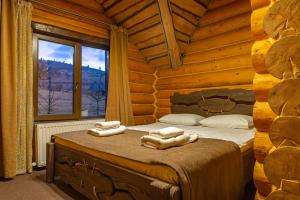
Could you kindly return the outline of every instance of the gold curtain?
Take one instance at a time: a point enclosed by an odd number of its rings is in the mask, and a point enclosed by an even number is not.
[[[0,108],[0,157],[0,176],[7,178],[11,178],[20,173],[31,172],[32,158],[32,145],[33,123],[33,75],[32,52],[31,8],[31,4],[22,0],[1,0],[1,30],[0,67],[1,71],[0,90],[1,101]]]
[[[108,93],[106,111],[106,120],[120,120],[122,124],[127,125],[133,125],[134,121],[131,100],[129,85],[128,76],[128,54],[127,50],[128,40],[128,36],[126,30],[121,27],[111,26],[110,43],[110,59],[109,76]]]
[[[0,44],[0,104],[0,170],[0,176],[7,178],[15,176],[16,172],[16,150],[17,128],[17,58],[17,50],[16,17],[16,1],[12,0],[1,0],[1,14],[0,23],[1,27]]]
[[[21,0],[19,0],[17,6],[17,47],[18,45],[17,54],[17,112],[17,169],[16,173],[20,174],[32,171],[32,140],[34,119],[33,118],[33,67],[32,44],[32,31],[31,27],[32,9],[31,3]]]

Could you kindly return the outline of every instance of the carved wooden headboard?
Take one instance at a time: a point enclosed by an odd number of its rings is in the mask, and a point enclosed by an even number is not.
[[[226,114],[243,114],[252,116],[253,106],[255,102],[255,98],[253,90],[235,89],[215,89],[211,90],[206,90],[190,93],[192,94],[174,94],[174,96],[171,96],[171,113],[189,113],[198,114],[206,117],[215,115]]]

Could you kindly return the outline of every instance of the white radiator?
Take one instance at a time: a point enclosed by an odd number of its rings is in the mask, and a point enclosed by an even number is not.
[[[35,124],[35,147],[36,163],[32,164],[38,167],[42,167],[46,166],[46,144],[51,141],[51,136],[54,134],[58,134],[58,133],[74,131],[85,130],[89,129],[94,127],[94,123],[97,121],[101,121],[98,119],[95,119],[91,120],[85,120],[75,121],[59,122],[39,123]]]

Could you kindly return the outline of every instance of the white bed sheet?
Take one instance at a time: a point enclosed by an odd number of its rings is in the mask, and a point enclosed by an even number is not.
[[[141,125],[128,127],[128,129],[133,130],[143,131],[147,132],[151,130],[164,128],[169,127],[175,127],[183,129],[185,133],[192,134],[196,134],[201,138],[207,138],[218,139],[222,140],[231,141],[239,145],[242,150],[242,151],[248,149],[252,147],[255,130],[254,128],[249,130],[241,129],[216,128],[212,128],[201,126],[191,126],[177,125],[173,125],[165,123],[158,122],[156,123],[145,125]]]

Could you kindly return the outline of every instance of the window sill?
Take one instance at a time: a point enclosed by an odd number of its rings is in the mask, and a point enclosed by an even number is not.
[[[101,121],[105,121],[105,119],[103,118],[82,118],[84,119],[72,120],[61,120],[45,121],[35,121],[34,124],[55,124],[53,123],[58,124],[64,124],[65,122],[65,124],[77,122],[81,123],[80,122],[84,123],[85,122],[87,123]]]

